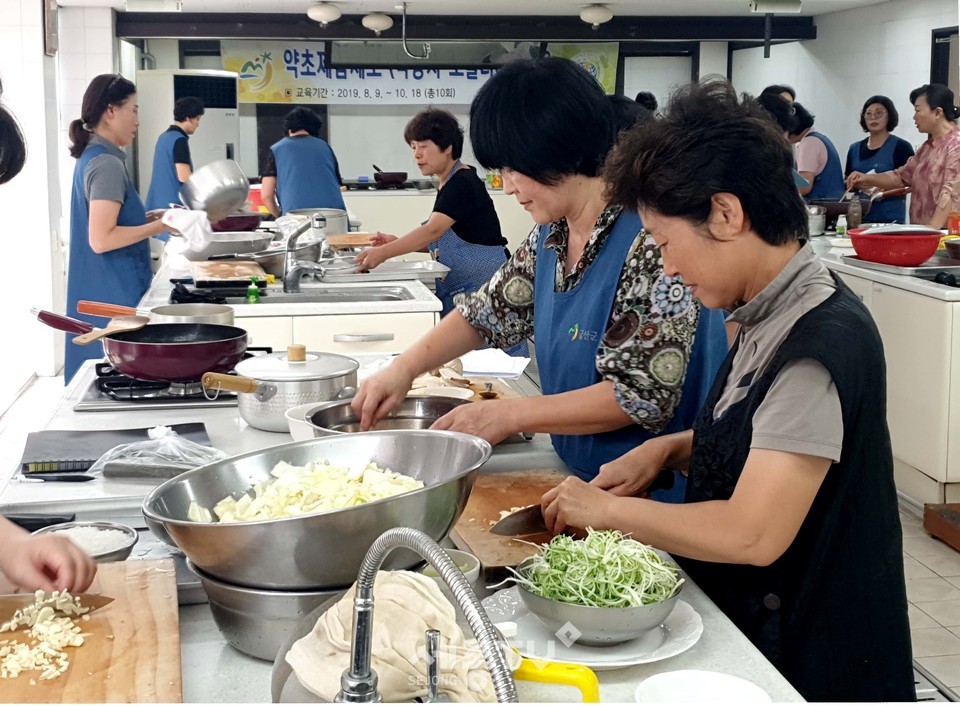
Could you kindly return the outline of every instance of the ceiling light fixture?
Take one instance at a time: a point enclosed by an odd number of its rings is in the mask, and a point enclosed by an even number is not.
[[[610,21],[613,17],[612,11],[605,5],[596,4],[594,5],[589,5],[583,8],[580,13],[580,19],[585,22],[591,25],[594,30],[598,29],[600,24]]]
[[[362,25],[366,28],[374,32],[376,36],[380,36],[382,32],[388,30],[393,26],[393,19],[387,15],[380,13],[374,13],[362,17]]]
[[[326,27],[328,23],[336,21],[342,16],[342,12],[337,6],[329,4],[325,2],[321,2],[307,8],[307,13],[308,17],[316,22],[320,23],[321,27]]]

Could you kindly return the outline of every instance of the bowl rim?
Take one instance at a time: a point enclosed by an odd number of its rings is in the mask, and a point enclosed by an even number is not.
[[[167,480],[152,490],[144,499],[141,505],[141,511],[145,517],[161,524],[169,524],[185,527],[257,527],[270,523],[298,521],[308,518],[331,516],[356,509],[358,507],[368,508],[392,501],[401,496],[410,497],[430,490],[436,486],[425,486],[412,491],[355,506],[289,517],[239,522],[197,522],[161,516],[150,509],[150,505],[170,488],[191,477],[199,474],[211,466],[253,457],[282,448],[286,449],[302,446],[314,445],[326,441],[331,442],[342,437],[348,437],[347,432],[333,435],[291,442],[232,456],[203,465]],[[483,439],[466,433],[443,430],[390,430],[363,432],[366,438],[372,438],[366,435],[386,436],[398,434],[408,435],[425,434],[465,440],[478,446],[481,453],[481,459],[449,480],[466,476],[477,472],[489,459],[492,454],[492,446]],[[248,492],[254,486],[250,486],[244,493]]]
[[[350,589],[350,585],[314,591],[271,589],[260,589],[231,583],[215,577],[199,568],[189,557],[184,557],[187,568],[203,582],[208,582],[226,590],[239,594],[257,596],[286,597],[293,598],[314,596],[322,594],[329,594],[342,593]]]
[[[75,527],[96,527],[102,529],[114,529],[124,532],[128,537],[127,543],[114,549],[94,554],[87,554],[92,560],[132,549],[137,543],[139,539],[139,532],[131,526],[120,523],[105,521],[71,521],[47,526],[34,531],[33,535],[49,534]]]
[[[342,431],[328,427],[324,427],[314,423],[311,418],[314,414],[329,409],[346,406],[352,404],[352,399],[343,399],[318,403],[316,409],[310,410],[310,414],[305,416],[305,421],[311,428],[328,433],[330,436],[357,433]],[[425,395],[405,395],[403,401],[414,400],[418,401],[423,400],[451,404],[455,407],[470,403],[470,400],[447,396]],[[373,430],[361,433],[367,434],[375,431],[379,433],[395,431],[434,431],[433,430]]]

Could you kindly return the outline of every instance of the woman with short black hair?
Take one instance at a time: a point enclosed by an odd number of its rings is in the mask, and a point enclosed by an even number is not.
[[[603,468],[591,485],[571,477],[543,496],[544,517],[553,533],[570,527],[620,530],[675,556],[689,575],[808,701],[915,701],[897,496],[886,416],[886,380],[882,341],[870,314],[856,296],[828,270],[807,242],[807,213],[792,180],[792,153],[759,105],[751,99],[740,100],[730,83],[718,81],[689,87],[675,95],[664,116],[624,134],[608,160],[606,171],[612,202],[638,206],[646,228],[660,248],[665,274],[681,277],[707,307],[726,310],[741,328],[692,430],[654,438]],[[688,476],[684,505],[655,503],[640,497],[663,468],[684,469]]]
[[[860,125],[864,132],[869,133],[867,137],[849,146],[844,174],[848,176],[854,172],[870,172],[881,173],[902,167],[914,154],[913,147],[905,140],[890,134],[899,124],[898,113],[891,99],[882,95],[873,95],[866,100],[860,112]],[[906,219],[906,196],[884,198],[874,203],[863,217],[863,222],[886,223],[904,223]]]
[[[927,134],[928,138],[915,154],[902,167],[875,174],[865,174],[857,170],[852,171],[847,178],[848,189],[877,187],[886,190],[911,186],[910,221],[916,224],[924,224],[937,229],[944,227],[951,212],[960,210],[960,128],[956,124],[960,111],[954,104],[954,93],[943,84],[926,84],[912,91],[909,98],[914,107],[914,122],[919,132]]]
[[[505,194],[513,194],[537,224],[510,260],[477,292],[457,298],[455,310],[379,374],[365,381],[352,405],[368,429],[401,401],[416,376],[483,344],[506,348],[533,334],[543,396],[496,400],[460,407],[440,419],[433,428],[469,432],[495,443],[518,431],[549,433],[559,457],[580,477],[593,478],[601,465],[658,433],[689,428],[727,345],[721,314],[703,310],[680,280],[664,275],[658,250],[646,235],[636,211],[609,204],[599,170],[618,133],[612,105],[597,82],[582,67],[564,58],[508,63],[481,88],[471,107],[471,138],[477,159],[487,168],[502,168]],[[661,491],[656,498],[680,499],[682,479],[669,491]]]

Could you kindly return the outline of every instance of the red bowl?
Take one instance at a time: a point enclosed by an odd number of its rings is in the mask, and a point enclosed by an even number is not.
[[[920,265],[935,254],[941,238],[940,234],[865,234],[863,229],[853,229],[848,232],[857,255],[862,260],[884,264],[909,267]]]

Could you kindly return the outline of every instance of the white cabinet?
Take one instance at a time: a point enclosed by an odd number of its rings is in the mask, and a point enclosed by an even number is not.
[[[872,308],[872,297],[871,295],[873,283],[869,280],[844,273],[839,275],[842,280],[864,304],[868,310]]]
[[[435,325],[437,314],[430,312],[388,314],[303,316],[293,318],[293,337],[296,342],[306,345],[309,350],[348,354],[353,353],[399,352],[404,350],[420,338]]]
[[[287,346],[293,343],[292,318],[281,316],[277,317],[250,317],[236,318],[235,325],[248,331],[248,345],[259,347],[270,346],[276,351],[285,350]]]

